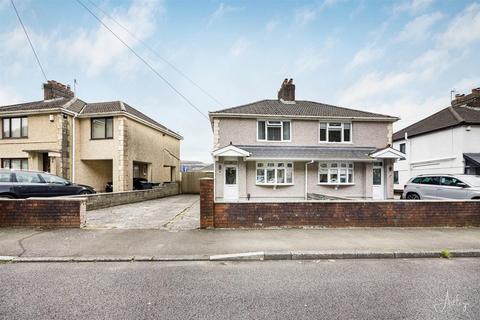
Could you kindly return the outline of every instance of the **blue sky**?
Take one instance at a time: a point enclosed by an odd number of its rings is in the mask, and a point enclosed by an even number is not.
[[[449,105],[450,89],[465,93],[480,85],[480,2],[455,0],[355,1],[328,0],[322,1],[113,1],[92,0],[96,3],[196,82],[227,107],[267,98],[274,98],[283,78],[292,77],[297,86],[297,99],[306,99],[399,116],[402,120],[395,124],[396,130]],[[126,49],[74,0],[16,0],[17,6],[37,50],[48,78],[72,85],[74,77],[78,82],[78,96],[86,101],[123,100],[183,135],[182,159],[210,161],[212,142],[211,128],[207,120],[189,106]],[[0,105],[42,99],[41,84],[43,79],[9,1],[0,0]],[[96,11],[99,16],[205,113],[222,108],[128,35],[100,12]]]

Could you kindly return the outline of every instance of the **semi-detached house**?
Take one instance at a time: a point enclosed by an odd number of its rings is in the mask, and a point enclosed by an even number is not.
[[[404,156],[401,152],[390,147],[392,143],[392,123],[399,119],[396,117],[340,107],[309,101],[295,99],[295,86],[290,79],[284,81],[275,100],[263,100],[236,107],[230,108],[209,113],[214,137],[214,192],[216,201],[247,201],[251,200],[282,201],[301,199],[347,198],[378,199],[393,199],[393,163]]]
[[[179,180],[180,158],[180,142],[183,138],[177,133],[169,129],[126,103],[119,101],[88,103],[76,97],[69,87],[55,81],[49,81],[43,85],[44,93],[44,100],[12,105],[0,106],[0,117],[2,132],[0,139],[0,159],[2,168],[29,169],[50,172],[75,182],[91,185],[98,191],[104,191],[107,182],[112,182],[114,191],[132,190],[133,178],[144,178],[156,182],[170,182]]]

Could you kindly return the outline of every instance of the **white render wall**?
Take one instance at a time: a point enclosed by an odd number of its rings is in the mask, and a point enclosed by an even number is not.
[[[463,153],[480,153],[480,126],[470,126],[470,130],[467,132],[467,126],[461,126],[442,130],[410,138],[406,140],[395,141],[392,146],[399,151],[401,143],[406,143],[406,160],[401,160],[395,163],[395,171],[399,171],[399,184],[395,184],[395,189],[403,189],[404,184],[413,176],[421,174],[464,174],[464,162]]]

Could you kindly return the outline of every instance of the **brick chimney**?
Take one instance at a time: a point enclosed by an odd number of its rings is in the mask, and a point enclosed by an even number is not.
[[[70,86],[68,85],[63,85],[63,84],[53,80],[48,80],[47,83],[43,83],[44,96],[44,100],[48,100],[57,98],[62,97],[69,98],[73,98],[74,94],[71,90]]]
[[[464,95],[466,94],[456,94],[454,100],[452,100],[451,105],[453,106],[466,105],[474,107],[480,107],[480,88],[476,88],[472,89],[470,94]]]
[[[293,79],[289,79],[285,78],[283,82],[279,91],[278,92],[278,99],[283,102],[286,103],[295,103],[295,86],[293,83]]]

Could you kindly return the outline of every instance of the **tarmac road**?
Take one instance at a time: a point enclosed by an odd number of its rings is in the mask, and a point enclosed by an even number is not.
[[[12,263],[0,265],[0,280],[2,291],[0,297],[0,319],[225,319],[480,319],[480,259],[459,259],[441,259],[330,260],[314,261],[240,262],[136,262],[114,263]]]

